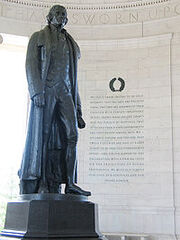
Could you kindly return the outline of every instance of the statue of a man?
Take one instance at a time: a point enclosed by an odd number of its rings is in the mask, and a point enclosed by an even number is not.
[[[29,92],[31,99],[31,106],[26,143],[21,166],[19,171],[20,183],[20,194],[39,193],[60,193],[62,183],[66,183],[65,193],[84,195],[88,196],[92,193],[83,190],[76,185],[76,171],[77,167],[76,156],[76,148],[78,137],[78,133],[77,128],[85,128],[85,123],[82,117],[80,98],[78,93],[77,78],[77,62],[80,57],[80,51],[78,46],[72,37],[68,34],[64,28],[68,20],[66,9],[62,6],[56,5],[51,8],[47,17],[48,25],[42,30],[33,34],[29,42],[26,63],[26,68]]]

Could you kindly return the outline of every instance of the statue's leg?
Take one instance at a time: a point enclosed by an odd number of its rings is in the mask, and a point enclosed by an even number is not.
[[[48,142],[50,137],[50,133],[52,125],[53,116],[55,108],[56,103],[56,99],[55,97],[53,88],[48,88],[47,86],[45,93],[45,105],[43,111],[43,147],[42,166],[42,175],[40,183],[39,191],[40,193],[44,193],[49,192],[48,185],[48,178],[47,180],[48,172],[47,174],[48,168],[45,166],[47,166],[48,156],[47,158]]]
[[[59,119],[63,125],[64,133],[65,133],[66,149],[66,174],[67,178],[66,183],[65,193],[70,193],[89,196],[92,193],[83,190],[74,184],[75,183],[75,179],[76,159],[76,149],[78,137],[78,131],[77,122],[76,111],[74,107],[74,103],[71,95],[69,94],[64,94],[63,96],[62,94],[58,102],[58,113]]]
[[[61,96],[60,101],[58,101],[57,110],[58,108],[58,117],[60,121],[60,125],[61,123],[63,125],[61,129],[63,130],[64,139],[66,147],[66,157],[65,155],[66,161],[66,167],[68,182],[74,183],[75,170],[76,164],[76,148],[78,136],[76,114],[73,102],[72,97],[71,95],[63,95],[65,96]]]
[[[61,184],[59,182],[51,181],[48,180],[48,185],[49,193],[61,193]]]

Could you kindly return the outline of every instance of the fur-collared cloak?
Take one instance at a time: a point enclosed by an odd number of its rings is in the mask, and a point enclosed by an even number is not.
[[[51,58],[51,51],[53,47],[53,35],[51,31],[50,26],[47,26],[42,30],[33,34],[29,42],[27,53],[26,62],[26,71],[27,75],[28,87],[31,99],[36,95],[45,92],[45,83],[48,72],[49,67]],[[43,108],[34,105],[32,100],[30,109],[29,118],[28,128],[25,147],[20,170],[19,170],[18,174],[21,180],[33,180],[38,179],[42,177],[43,161],[42,157],[43,141]],[[80,57],[80,52],[79,48],[77,44],[69,34],[64,29],[62,30],[66,37],[69,49],[70,59],[70,79],[74,103],[76,110],[81,109],[81,105],[79,96],[78,92],[77,81],[77,62]],[[55,120],[52,127],[51,141],[49,145],[50,151],[50,156],[54,151],[55,155],[51,157],[61,158],[58,154],[58,150],[60,150],[62,146],[61,145],[60,132],[57,125]],[[59,169],[54,177],[58,179],[61,183],[66,181],[65,179],[63,161],[55,168]],[[55,159],[58,161],[60,159]]]

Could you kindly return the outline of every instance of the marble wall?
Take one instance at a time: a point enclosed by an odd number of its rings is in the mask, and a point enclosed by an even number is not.
[[[79,146],[80,150],[79,157],[81,161],[79,168],[80,172],[79,179],[85,187],[91,189],[94,194],[92,200],[98,202],[100,207],[100,223],[102,231],[109,232],[127,232],[155,234],[160,234],[162,229],[165,234],[174,234],[174,190],[173,185],[174,179],[172,143],[173,139],[172,118],[171,71],[171,44],[172,34],[164,34],[159,36],[139,38],[129,40],[83,41],[79,41],[82,51],[82,57],[79,68],[80,73],[79,82],[84,111],[84,116],[87,122],[87,129],[81,132]],[[110,79],[121,77],[125,82],[125,88],[120,92],[112,92],[109,87]]]
[[[64,3],[68,9],[69,19],[68,31],[75,37],[81,48],[81,59],[79,63],[79,87],[82,101],[84,117],[87,123],[86,130],[80,130],[78,159],[79,179],[79,184],[83,187],[91,190],[93,194],[91,200],[99,203],[100,225],[102,231],[111,235],[118,235],[122,233],[147,234],[152,239],[180,239],[180,166],[179,162],[180,152],[180,69],[180,7],[179,0],[115,1],[100,0],[96,2],[92,0],[86,2],[78,0]],[[46,14],[51,4],[47,1],[30,1],[31,5],[26,1],[0,0],[0,32],[29,36],[35,31],[43,27]],[[117,91],[112,91],[109,84],[113,78],[117,78],[113,86]],[[118,82],[118,77],[124,80]]]

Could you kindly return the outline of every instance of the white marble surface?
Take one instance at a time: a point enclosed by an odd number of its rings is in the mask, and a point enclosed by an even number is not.
[[[113,41],[85,41],[79,42],[82,50],[82,57],[79,67],[80,74],[79,81],[81,96],[83,104],[84,116],[87,122],[87,128],[80,133],[79,150],[80,167],[79,165],[80,176],[79,181],[86,187],[90,188],[93,193],[92,200],[99,203],[100,211],[100,224],[102,231],[109,232],[120,232],[153,233],[159,234],[162,228],[164,234],[173,234],[174,228],[173,169],[172,163],[173,159],[172,150],[172,122],[171,113],[172,109],[171,100],[171,89],[170,52],[171,34],[167,34],[160,36]],[[88,96],[119,96],[118,94],[122,96],[132,95],[137,93],[142,94],[144,101],[144,136],[145,140],[144,145],[144,177],[131,177],[128,182],[116,183],[108,183],[100,177],[88,177],[90,161],[88,157],[88,153],[90,125],[89,102]],[[109,81],[114,77],[121,77],[125,79],[126,85],[125,89],[122,93],[112,93],[109,89]],[[120,120],[123,114],[119,113]]]

